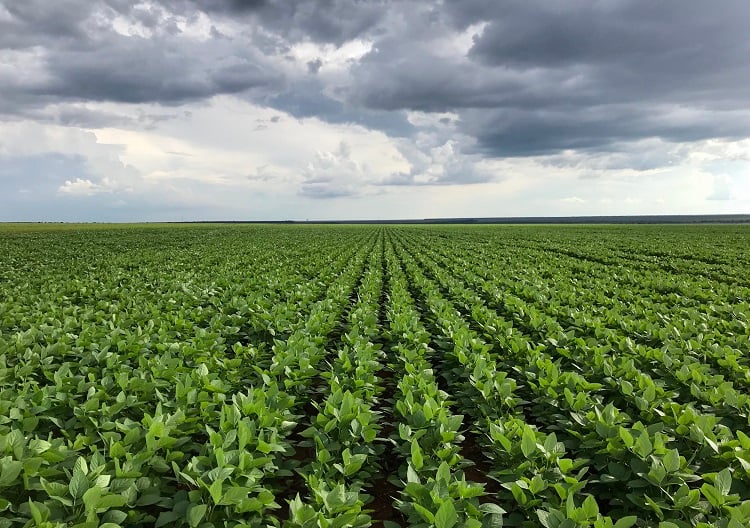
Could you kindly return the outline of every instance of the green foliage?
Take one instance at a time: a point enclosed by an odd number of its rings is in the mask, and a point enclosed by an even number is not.
[[[0,528],[29,527],[366,527],[390,517],[385,526],[599,528],[738,528],[750,525],[750,261],[745,227],[655,228],[586,227],[160,226],[43,227],[19,226],[0,230]]]

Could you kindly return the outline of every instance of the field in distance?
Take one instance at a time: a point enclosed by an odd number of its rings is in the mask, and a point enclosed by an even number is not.
[[[750,226],[612,225],[567,226],[457,225],[70,225],[0,224],[0,527],[297,527],[434,526],[438,528],[516,526],[555,528],[700,527],[742,528],[750,525]]]

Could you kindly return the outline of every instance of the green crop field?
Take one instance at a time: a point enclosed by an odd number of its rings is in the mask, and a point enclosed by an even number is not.
[[[589,226],[41,225],[0,225],[0,527],[300,527],[433,526],[438,528],[508,526],[557,528],[698,527],[747,528],[750,516],[750,226]]]

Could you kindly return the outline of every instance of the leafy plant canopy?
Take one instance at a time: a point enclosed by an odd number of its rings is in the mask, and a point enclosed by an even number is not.
[[[0,227],[0,528],[229,527],[337,528],[366,526],[604,528],[742,528],[750,525],[750,241],[743,226],[316,226],[312,225],[72,226],[62,229],[20,225]]]

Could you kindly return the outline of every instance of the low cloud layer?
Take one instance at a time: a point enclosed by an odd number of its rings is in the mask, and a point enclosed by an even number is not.
[[[591,196],[593,181],[602,193],[627,181],[634,197],[681,175],[694,200],[682,212],[741,212],[750,193],[750,109],[746,87],[750,84],[749,3],[737,0],[719,3],[631,0],[548,2],[469,0],[463,2],[263,0],[66,0],[61,2],[0,0],[0,176],[5,210],[22,200],[33,218],[34,203],[91,204],[91,219],[100,219],[108,199],[124,210],[117,218],[139,219],[145,210],[158,212],[160,195],[168,215],[221,214],[224,202],[233,215],[318,216],[362,211],[363,200],[377,204],[378,217],[401,217],[404,193],[427,204],[419,210],[449,217],[471,207],[443,202],[444,188],[453,188],[461,204],[484,203],[480,194],[495,188],[498,210],[483,214],[505,216],[502,204],[525,204],[519,214],[598,213],[613,198]],[[681,212],[668,195],[649,212]],[[618,212],[640,211],[636,197]],[[561,190],[540,175],[553,175]],[[529,189],[536,189],[542,198],[532,201]]]

